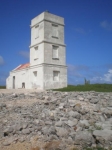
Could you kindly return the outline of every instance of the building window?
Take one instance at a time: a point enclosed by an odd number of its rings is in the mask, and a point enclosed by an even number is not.
[[[38,24],[35,28],[35,39],[39,37],[39,26]]]
[[[54,46],[53,44],[52,49],[52,58],[55,59],[59,59],[58,56],[58,51],[59,47],[58,46]]]
[[[34,49],[34,60],[37,60],[38,58],[38,47],[37,45]]]
[[[54,38],[58,38],[58,25],[52,24],[52,37]]]
[[[38,50],[38,46],[37,47],[36,45],[35,50]]]
[[[53,71],[53,80],[55,81],[59,81],[59,71]]]
[[[36,78],[37,76],[37,71],[34,71],[33,73]]]

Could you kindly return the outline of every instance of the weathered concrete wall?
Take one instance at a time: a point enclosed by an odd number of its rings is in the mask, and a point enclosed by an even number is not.
[[[33,66],[39,64],[44,63],[44,43],[42,43],[38,45],[36,47],[38,46],[38,50],[35,50],[35,47],[32,47],[30,50],[30,66]]]
[[[51,22],[45,21],[44,26],[44,37],[45,41],[46,41],[50,42],[64,45],[64,27],[65,26],[61,25]],[[56,29],[53,29],[53,25],[56,25]]]
[[[14,71],[10,73],[10,77],[8,77],[7,82],[7,89],[12,89],[13,87],[13,76],[15,76],[15,89],[17,89],[22,88],[22,84],[24,81],[25,85],[25,88],[28,89],[35,89],[33,88],[39,89],[43,89],[43,70],[42,66],[36,66],[34,67],[29,68],[31,69],[26,69],[22,70]],[[35,73],[37,70],[37,76],[34,75],[34,71]]]
[[[44,88],[47,89],[53,89],[62,88],[67,86],[67,68],[66,67],[58,66],[49,65],[45,65],[44,68]],[[59,73],[59,81],[54,81],[53,78],[53,71],[58,71]]]
[[[15,85],[15,89],[22,88],[22,83],[24,82],[25,83],[25,87],[27,87],[28,89],[29,85],[29,69],[25,69],[21,70],[15,71],[10,72],[10,76],[7,80],[7,89],[9,89],[14,88],[13,85],[13,76],[15,76]]]
[[[29,68],[31,69],[27,69],[16,71],[11,72],[9,77],[7,79],[7,89],[13,89],[13,76],[15,76],[15,89],[20,89],[22,88],[22,84],[24,81],[25,85],[25,88],[28,89],[53,89],[65,87],[67,86],[67,71],[66,67],[50,65],[37,65],[39,66],[31,67]],[[59,81],[54,81],[53,78],[53,71],[59,71]],[[37,72],[37,76],[34,75],[34,72]]]
[[[31,28],[31,46],[37,45],[36,44],[41,42],[44,38],[44,22],[43,22],[39,23],[39,24],[32,27]],[[36,36],[36,30],[39,30],[37,31],[38,33]]]
[[[45,43],[44,46],[44,63],[50,64],[65,65],[66,63],[66,57],[65,46],[58,46],[58,59],[53,59],[53,48],[52,47],[54,44],[53,45],[48,43]],[[56,43],[55,45],[57,46]]]
[[[43,89],[43,69],[42,65],[37,65],[39,66],[31,67],[30,70],[30,89],[34,88],[39,89]],[[33,72],[36,71],[37,71],[37,77],[35,77]]]
[[[13,89],[13,82],[11,74],[6,80],[6,88],[9,89]]]

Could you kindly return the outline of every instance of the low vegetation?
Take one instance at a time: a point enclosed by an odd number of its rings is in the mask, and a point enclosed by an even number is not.
[[[112,148],[106,149],[107,148],[97,147],[95,148],[87,148],[83,150],[112,150]]]
[[[6,86],[0,86],[0,89],[6,89]]]
[[[65,88],[55,89],[55,91],[60,91],[65,92],[69,91],[67,92],[74,91],[89,91],[104,92],[112,92],[112,84],[87,84],[85,85],[76,85],[78,86],[73,85],[69,85]]]

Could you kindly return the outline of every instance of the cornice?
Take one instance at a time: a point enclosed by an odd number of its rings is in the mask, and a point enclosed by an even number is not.
[[[44,40],[36,44],[32,45],[29,46],[29,48],[35,47],[42,43],[48,43],[54,45],[52,44],[65,47],[67,46],[64,44],[57,43],[51,42]]]
[[[65,65],[60,65],[54,64],[44,63],[40,63],[42,64],[33,65],[23,69],[17,70],[13,70],[9,73],[16,73],[17,72],[29,70],[34,68],[43,66],[54,67],[67,68],[67,66]]]
[[[42,66],[47,66],[52,67],[50,66],[57,67],[67,68],[67,66],[65,65],[52,64],[46,63],[40,63],[42,64],[38,64],[36,65],[30,66],[30,68],[34,68]]]
[[[65,24],[63,24],[55,22],[45,19],[44,19],[39,22],[33,25],[30,25],[30,28],[32,28],[38,25],[42,22],[44,21],[52,23],[58,25],[65,26]]]

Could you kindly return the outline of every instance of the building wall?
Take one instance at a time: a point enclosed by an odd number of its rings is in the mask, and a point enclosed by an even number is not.
[[[45,21],[44,24],[44,40],[48,42],[51,42],[56,44],[60,44],[64,45],[64,26],[62,25],[51,22]],[[53,25],[56,25],[56,27],[53,27]]]
[[[44,63],[50,64],[65,65],[66,63],[66,56],[65,53],[66,55],[65,48],[64,46],[61,46],[54,44],[45,43],[44,46]],[[58,46],[58,58],[56,59],[53,58],[53,45],[56,46]]]
[[[15,89],[17,89],[22,88],[22,84],[24,81],[25,85],[25,89],[27,87],[28,89],[29,85],[29,69],[24,69],[22,70],[14,71],[10,72],[10,75],[8,79],[7,80],[7,88],[9,89],[14,88],[13,85],[13,77],[15,77]]]
[[[29,69],[25,69],[17,71],[13,71],[11,72],[9,77],[7,78],[6,83],[7,89],[13,89],[13,76],[15,76],[15,89],[20,89],[22,88],[22,84],[24,81],[25,85],[25,88],[28,89],[53,89],[65,87],[67,86],[67,68],[65,67],[49,65],[47,65],[43,64],[45,65],[40,65],[33,67],[32,67]],[[53,81],[53,71],[58,71],[59,73],[59,81]],[[34,75],[34,72],[37,72],[37,76]]]
[[[14,78],[10,75],[6,80],[6,89],[13,89],[13,82],[12,78]]]
[[[42,22],[35,25],[36,26],[31,27],[31,46],[37,45],[36,44],[41,42],[44,38],[44,22]],[[37,35],[36,31],[37,32],[39,33]],[[38,30],[39,31],[37,31],[37,30]]]
[[[33,88],[39,89],[43,89],[43,70],[42,66],[37,66],[39,67],[35,66],[37,67],[33,67],[29,69],[25,69],[16,71],[13,71],[11,72],[9,77],[7,78],[6,83],[7,89],[13,89],[13,76],[15,76],[15,89],[20,89],[22,88],[22,84],[24,81],[25,85],[25,88],[28,89],[35,89]],[[37,76],[34,75],[34,71],[35,73],[37,70]]]
[[[30,48],[30,66],[33,66],[39,64],[44,63],[44,43],[40,43],[42,44],[36,45],[36,48],[38,45],[38,50],[35,50],[35,47]]]
[[[43,89],[44,88],[43,85],[43,69],[42,65],[37,65],[39,66],[31,67],[30,70],[30,89],[36,88],[37,89]],[[37,77],[35,77],[33,72],[34,72],[37,71]]]
[[[67,86],[67,68],[66,67],[54,66],[53,66],[48,65],[44,66],[44,88],[47,89],[53,89],[62,88]],[[59,81],[54,81],[53,78],[53,71],[58,71],[59,73]]]
[[[35,44],[39,44],[39,43],[44,41],[51,42],[64,45],[64,18],[58,16],[45,12],[43,13],[31,20],[31,47],[37,45]],[[58,35],[58,37],[53,36],[55,32],[54,30],[57,30],[56,32]],[[53,28],[53,25],[56,25],[57,26],[56,29]],[[38,37],[37,34],[37,28],[38,30]]]

